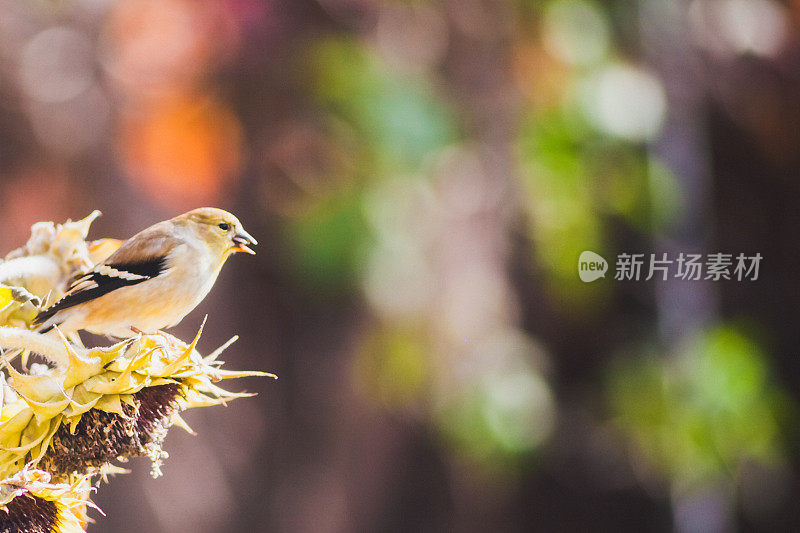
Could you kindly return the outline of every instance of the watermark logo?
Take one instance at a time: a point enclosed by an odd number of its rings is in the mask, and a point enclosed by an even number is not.
[[[583,251],[580,255],[578,263],[578,273],[581,281],[588,283],[604,277],[608,269],[608,262],[602,256],[591,251]]]
[[[694,281],[719,281],[724,280],[747,281],[758,281],[760,266],[763,257],[759,252],[752,255],[725,253],[711,253],[705,254],[681,253],[671,256],[669,254],[619,253],[616,258],[614,280],[619,281],[648,281],[655,278],[664,281],[671,279]],[[603,257],[591,251],[585,251],[580,254],[578,262],[578,275],[583,282],[591,282],[605,276],[609,266]]]

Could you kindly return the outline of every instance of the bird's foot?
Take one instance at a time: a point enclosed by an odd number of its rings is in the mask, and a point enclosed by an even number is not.
[[[157,330],[156,334],[157,334],[164,338],[168,346],[172,348],[185,348],[186,344],[182,341],[176,337],[168,333],[161,330]]]
[[[137,335],[148,336],[148,335],[153,336],[157,335],[163,338],[167,346],[171,348],[185,348],[186,344],[182,341],[176,337],[172,335],[161,330],[157,330],[153,333],[148,333],[134,326],[130,326],[130,330],[137,334]]]

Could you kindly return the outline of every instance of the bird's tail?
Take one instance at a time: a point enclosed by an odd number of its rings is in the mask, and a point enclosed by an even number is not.
[[[54,326],[60,325],[63,321],[56,317],[57,313],[61,310],[58,306],[59,301],[57,301],[40,310],[31,323],[35,327],[33,331],[40,333],[46,333],[52,330]]]
[[[52,331],[55,326],[59,325],[60,324],[56,322],[52,322],[50,323],[40,324],[39,326],[33,329],[34,332],[41,333],[43,334]]]

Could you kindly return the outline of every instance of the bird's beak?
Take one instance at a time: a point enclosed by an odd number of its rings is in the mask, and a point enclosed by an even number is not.
[[[232,252],[243,252],[254,255],[256,253],[247,245],[257,245],[257,240],[247,233],[244,229],[240,229],[232,240],[234,244],[232,248]]]

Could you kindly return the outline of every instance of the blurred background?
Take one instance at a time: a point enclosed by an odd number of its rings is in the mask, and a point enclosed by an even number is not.
[[[164,478],[151,480],[147,459],[130,462],[133,472],[100,487],[94,532],[605,531],[772,531],[800,529],[800,472],[797,405],[800,398],[800,249],[800,2],[792,0],[438,0],[0,0],[0,251],[23,245],[34,221],[76,219],[101,208],[91,236],[125,238],[150,224],[204,204],[231,209],[260,242],[257,255],[232,258],[207,300],[174,331],[189,339],[209,314],[200,349],[207,353],[236,333],[242,337],[223,357],[232,368],[273,371],[280,379],[234,382],[259,396],[185,414],[197,437],[171,430]],[[763,260],[757,281],[614,281],[580,282],[576,262],[582,250],[594,250],[613,263],[619,253],[761,253]]]

